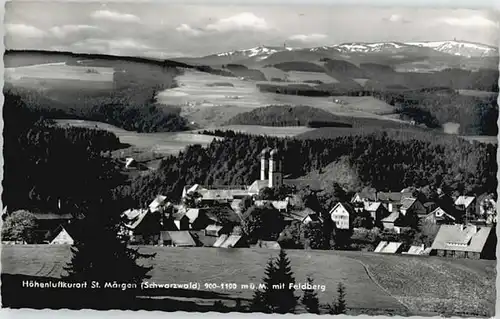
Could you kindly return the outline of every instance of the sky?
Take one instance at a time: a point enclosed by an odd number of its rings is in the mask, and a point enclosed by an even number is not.
[[[371,6],[315,5],[208,5],[203,3],[188,5],[151,2],[132,3],[116,2],[100,2],[12,1],[6,3],[4,20],[5,26],[4,42],[7,49],[37,49],[120,55],[147,56],[164,58],[205,56],[210,54],[265,45],[297,47],[310,47],[337,44],[347,42],[408,41],[435,41],[456,39],[499,46],[499,12],[486,9],[482,10],[391,6],[379,7]]]

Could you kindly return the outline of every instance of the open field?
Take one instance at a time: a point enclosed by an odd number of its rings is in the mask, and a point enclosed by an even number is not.
[[[90,128],[96,128],[109,131],[115,134],[123,144],[128,144],[135,148],[140,150],[144,153],[152,153],[164,155],[175,155],[189,145],[198,144],[203,145],[207,145],[217,137],[197,134],[193,134],[192,132],[176,132],[172,133],[168,132],[154,133],[140,133],[127,131],[106,123],[80,120],[55,120],[58,124],[63,126],[65,125]],[[126,156],[128,152],[125,150],[117,152],[121,152]]]
[[[60,63],[52,63],[26,66],[9,68],[5,69],[6,80],[15,80],[23,77],[32,78],[56,79],[67,80],[96,81],[113,81],[113,76],[114,72],[113,68],[105,67],[83,67],[66,65],[65,61]]]
[[[277,137],[291,137],[311,131],[315,130],[315,128],[310,128],[303,126],[291,126],[275,127],[271,126],[251,125],[228,125],[226,126],[222,126],[210,128],[210,130],[214,130],[231,131],[243,133],[247,134],[260,135],[265,135]],[[196,131],[202,131],[201,129]]]
[[[497,136],[459,136],[462,138],[469,141],[476,141],[482,143],[496,144],[498,143],[498,139]]]
[[[498,96],[498,94],[497,92],[493,92],[474,90],[467,90],[463,89],[465,90],[458,90],[459,94],[463,95],[481,97],[493,97]]]
[[[336,296],[336,286],[339,281],[345,283],[347,305],[353,314],[376,308],[381,309],[387,313],[400,314],[408,313],[407,305],[413,314],[434,312],[490,316],[494,316],[495,286],[494,282],[496,262],[492,261],[456,260],[441,259],[433,257],[419,257],[353,252],[288,250],[288,253],[297,283],[302,283],[309,274],[314,276],[315,283],[326,285],[326,291],[318,293],[321,303],[331,302]],[[149,282],[162,283],[185,283],[189,282],[210,283],[238,283],[236,284],[260,283],[264,274],[264,267],[269,257],[277,255],[277,251],[252,249],[173,248],[142,246],[141,251],[149,253],[156,252],[156,259],[147,262],[154,266]],[[2,273],[59,278],[63,272],[62,268],[70,258],[69,246],[49,245],[42,246],[20,245],[18,246],[4,246],[2,250]],[[252,290],[237,289],[233,291],[214,290],[231,299],[238,297],[248,300],[252,295]]]
[[[200,127],[218,127],[239,113],[247,112],[259,107],[270,105],[307,105],[320,108],[339,115],[385,119],[393,121],[400,121],[394,118],[383,116],[394,113],[394,108],[386,103],[371,97],[361,97],[339,96],[334,98],[344,101],[345,105],[334,103],[332,97],[312,97],[260,92],[253,81],[247,81],[236,78],[219,76],[192,70],[185,70],[184,74],[176,77],[178,87],[160,92],[157,97],[160,104],[182,106],[181,115]],[[219,82],[229,83],[233,86],[209,86]]]

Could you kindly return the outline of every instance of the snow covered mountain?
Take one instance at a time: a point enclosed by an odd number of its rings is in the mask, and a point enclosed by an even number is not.
[[[218,53],[212,56],[238,58],[251,58],[256,61],[261,61],[266,59],[271,55],[279,52],[290,51],[327,52],[346,54],[363,53],[361,54],[378,53],[383,53],[396,54],[400,52],[414,51],[420,48],[428,50],[457,56],[472,57],[485,57],[498,56],[498,49],[488,45],[472,43],[463,41],[431,41],[427,42],[408,42],[404,43],[398,42],[383,42],[367,43],[361,42],[345,43],[329,46],[325,46],[310,48],[297,48],[264,46],[260,46],[249,49]]]
[[[216,54],[216,56],[221,57],[230,57],[234,58],[239,57],[253,58],[258,61],[263,60],[270,56],[272,54],[283,51],[289,51],[293,50],[292,48],[265,46],[259,46],[253,48],[242,50],[238,50],[234,51],[224,52]]]
[[[471,57],[483,57],[498,56],[498,48],[486,45],[467,42],[457,41],[430,41],[428,42],[410,42],[406,44],[411,45],[422,47],[427,47],[435,50],[441,52],[453,55]]]

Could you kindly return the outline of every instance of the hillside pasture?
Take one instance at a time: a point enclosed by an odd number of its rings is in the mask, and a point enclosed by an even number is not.
[[[380,114],[392,114],[394,108],[386,103],[371,97],[358,97],[340,96],[335,98],[344,100],[346,105],[335,104],[332,97],[314,97],[280,94],[269,92],[260,92],[254,81],[247,81],[232,77],[226,77],[190,70],[185,70],[182,75],[176,76],[177,87],[164,90],[157,94],[157,102],[164,105],[173,105],[181,107],[181,115],[194,125],[200,128],[210,128],[220,126],[236,115],[260,107],[271,105],[307,105],[324,109],[335,114],[358,117],[365,117],[384,118]],[[229,83],[233,86],[210,86],[220,82]]]
[[[318,80],[324,83],[336,83],[340,82],[338,81],[332,77],[331,77],[324,73],[315,72],[297,71],[289,71],[287,72],[288,76],[288,81],[294,82],[305,83],[305,81],[313,81]]]
[[[494,97],[498,96],[498,93],[496,92],[492,92],[476,90],[468,90],[462,89],[464,90],[457,90],[459,94],[468,96],[483,97]]]
[[[58,125],[65,126],[70,126],[101,129],[114,133],[119,139],[121,143],[130,145],[131,149],[119,150],[115,153],[121,157],[140,154],[154,154],[158,156],[175,155],[186,148],[187,146],[196,144],[206,146],[217,137],[196,134],[189,132],[172,132],[150,133],[140,133],[124,130],[112,125],[100,122],[77,120],[56,120]]]
[[[454,315],[494,316],[495,296],[495,261],[451,260],[432,257],[420,257],[354,252],[289,250],[288,254],[297,284],[304,283],[307,275],[312,275],[316,284],[326,285],[325,292],[317,291],[321,303],[328,303],[335,299],[337,284],[342,281],[346,288],[346,299],[349,314],[371,313],[406,315],[428,313]],[[139,246],[140,250],[145,253],[156,253],[155,259],[145,263],[154,267],[150,274],[153,277],[147,280],[158,284],[196,282],[201,284],[214,283],[258,284],[262,282],[265,266],[269,258],[277,256],[277,251],[260,249],[169,248],[165,247]],[[70,246],[60,245],[18,245],[16,246],[4,246],[2,250],[2,274],[60,278],[63,273],[63,267],[70,259]],[[224,290],[215,289],[211,291],[221,294],[217,297],[229,305],[234,305],[234,298],[242,298],[245,304],[252,298],[253,291],[249,289]],[[208,302],[198,295],[197,303]],[[159,293],[165,295],[176,293],[163,290]],[[144,289],[144,296],[153,293]],[[297,291],[297,295],[302,295],[301,291]]]
[[[62,61],[58,63],[52,63],[24,66],[5,68],[5,78],[6,82],[17,86],[41,88],[57,88],[66,87],[70,88],[74,87],[78,88],[92,87],[92,83],[97,88],[113,88],[114,72],[113,68],[107,67],[97,67],[71,66]]]
[[[246,134],[255,135],[264,135],[276,137],[292,137],[308,132],[315,130],[314,128],[310,128],[303,126],[285,126],[279,127],[275,126],[249,125],[227,125],[225,126],[213,127],[209,129],[211,130],[232,131]]]

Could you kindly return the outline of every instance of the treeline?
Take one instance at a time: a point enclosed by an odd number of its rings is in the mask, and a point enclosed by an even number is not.
[[[394,139],[386,134],[375,134],[364,136],[345,136],[332,139],[306,140],[273,138],[265,136],[251,136],[232,132],[233,137],[213,142],[206,148],[199,146],[191,146],[177,156],[172,156],[164,159],[158,170],[150,175],[136,179],[128,186],[120,189],[119,196],[142,204],[160,193],[172,198],[179,198],[185,185],[201,184],[236,185],[248,185],[259,178],[259,153],[266,147],[277,147],[283,155],[284,175],[292,178],[304,176],[311,171],[320,169],[345,156],[358,173],[362,184],[381,190],[399,190],[405,187],[430,185],[445,188],[466,194],[494,192],[496,188],[496,147],[492,145],[445,139],[424,140],[414,139]]]
[[[64,209],[64,213],[82,213],[111,199],[111,189],[126,181],[120,173],[118,165],[110,158],[104,155],[107,151],[119,148],[121,144],[115,135],[106,131],[82,128],[64,128],[53,125],[48,121],[41,118],[39,113],[27,107],[20,98],[7,92],[3,109],[4,125],[4,173],[2,201],[11,211],[18,209],[26,209],[34,212],[57,213],[59,202]]]
[[[317,127],[326,126],[353,127],[350,124],[339,121],[339,117],[331,113],[321,109],[308,106],[290,106],[273,105],[255,109],[249,112],[241,113],[229,120],[225,125],[253,125],[276,126],[306,126]]]

